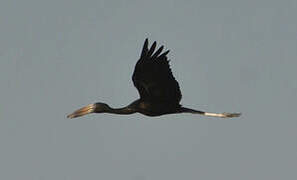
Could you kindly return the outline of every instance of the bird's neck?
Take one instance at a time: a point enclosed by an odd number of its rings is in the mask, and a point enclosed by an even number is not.
[[[128,106],[127,107],[119,108],[112,108],[110,107],[106,112],[106,113],[119,114],[131,114],[136,113],[136,111]]]

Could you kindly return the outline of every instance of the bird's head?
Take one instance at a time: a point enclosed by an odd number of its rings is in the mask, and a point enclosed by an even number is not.
[[[75,111],[67,116],[67,118],[74,118],[86,115],[86,114],[95,113],[102,113],[107,112],[110,108],[107,104],[98,102],[99,103],[91,104],[90,104],[86,106]]]

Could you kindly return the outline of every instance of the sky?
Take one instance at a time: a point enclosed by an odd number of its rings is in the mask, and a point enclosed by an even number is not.
[[[112,180],[116,179],[127,180],[204,180],[297,179],[297,123],[296,119],[297,93],[297,0],[197,0],[193,1],[155,0],[146,1],[136,0],[117,1],[113,0],[53,0],[49,1],[41,0],[1,0],[0,5],[0,82],[1,86],[0,101],[0,179],[11,180],[93,180],[97,179]],[[214,118],[191,114],[179,114],[156,117],[149,117],[139,114],[128,115],[94,114],[71,120],[65,117],[74,110],[93,102],[104,102],[113,107],[125,106],[138,98],[138,91],[134,88],[131,78],[135,64],[138,59],[145,38],[149,38],[150,43],[156,40],[159,45],[171,50],[168,56],[173,73],[180,85],[183,96],[181,104],[191,108],[213,112],[242,112],[241,118],[227,119]]]

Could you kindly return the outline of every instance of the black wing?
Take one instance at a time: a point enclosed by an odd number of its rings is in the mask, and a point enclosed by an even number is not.
[[[141,56],[136,65],[132,78],[134,85],[137,89],[139,93],[141,99],[145,99],[156,102],[166,101],[167,102],[179,104],[181,97],[181,92],[178,83],[173,76],[169,64],[169,62],[166,55],[170,52],[168,50],[161,54],[163,49],[163,45],[154,53],[156,46],[156,42],[153,43],[150,49],[148,49],[148,39],[146,39],[142,50]]]

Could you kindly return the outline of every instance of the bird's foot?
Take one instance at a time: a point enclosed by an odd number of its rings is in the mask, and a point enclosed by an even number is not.
[[[222,116],[220,117],[225,118],[229,118],[238,117],[242,114],[240,113],[227,113],[226,112],[222,113]]]

